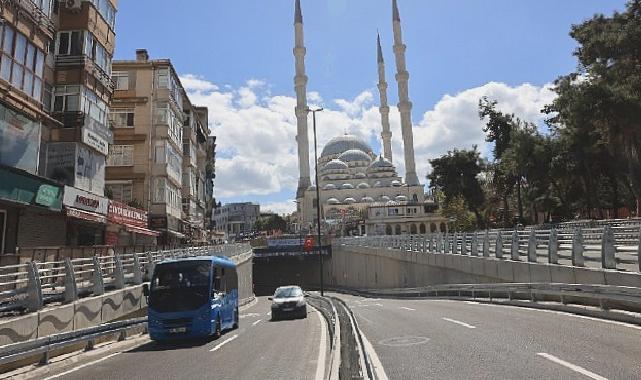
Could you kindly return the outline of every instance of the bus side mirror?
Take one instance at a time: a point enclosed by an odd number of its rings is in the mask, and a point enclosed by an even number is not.
[[[143,291],[143,295],[146,297],[148,297],[150,292],[149,289],[149,285],[147,284],[143,284],[142,291]]]

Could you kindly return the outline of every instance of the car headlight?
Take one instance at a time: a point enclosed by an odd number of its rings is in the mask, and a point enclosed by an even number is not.
[[[297,306],[305,306],[306,304],[306,303],[305,299],[301,299],[297,301]]]

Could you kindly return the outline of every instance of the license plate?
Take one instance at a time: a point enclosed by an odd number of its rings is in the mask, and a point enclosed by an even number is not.
[[[186,332],[186,327],[181,327],[177,328],[173,328],[169,329],[169,332],[172,333],[181,333]]]
[[[283,311],[293,311],[293,308],[283,308]]]

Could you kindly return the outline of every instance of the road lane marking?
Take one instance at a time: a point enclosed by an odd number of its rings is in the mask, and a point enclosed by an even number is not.
[[[321,327],[320,333],[321,335],[319,345],[319,352],[317,360],[317,365],[315,375],[315,380],[323,380],[325,377],[325,361],[327,346],[326,336],[325,332],[328,330],[325,319],[322,316],[320,312],[313,307],[311,307],[315,312],[319,319]]]
[[[260,314],[258,313],[249,313],[245,314],[241,314],[240,316],[240,319],[255,317],[260,316]]]
[[[271,312],[266,313],[267,316],[270,316],[271,314]]]
[[[584,368],[574,364],[565,361],[553,355],[541,352],[536,354],[542,357],[555,363],[563,366],[573,371],[584,375],[592,379],[597,380],[609,380],[604,377],[587,370]]]
[[[238,337],[238,335],[236,334],[231,337],[220,343],[210,350],[210,352],[212,352],[216,351],[222,347],[224,345],[232,341]]]
[[[260,321],[261,323],[261,319],[259,319],[255,321],[252,323],[252,326],[254,326],[258,324]]]
[[[407,307],[400,306],[402,307],[399,308],[404,309],[410,311],[415,311],[415,309]]]
[[[77,371],[81,369],[98,363],[106,360],[117,355],[121,354],[123,352],[118,352],[111,354],[96,360],[80,365],[69,370],[46,378],[43,380],[48,380],[58,378],[69,374]]]
[[[475,329],[476,327],[474,326],[461,321],[444,317],[442,317],[443,320],[451,322],[462,326],[471,329]]]
[[[375,305],[381,307],[383,307],[383,304],[377,303],[373,305]]]
[[[372,365],[373,369],[375,373],[375,378],[378,380],[389,380],[386,374],[383,366],[381,362],[372,345],[361,330],[361,336],[363,344],[363,347]]]

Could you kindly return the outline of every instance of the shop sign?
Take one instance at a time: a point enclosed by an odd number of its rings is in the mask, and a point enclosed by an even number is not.
[[[113,223],[133,226],[147,228],[148,220],[147,212],[143,210],[132,207],[120,202],[109,200],[108,210],[107,215],[108,221]]]
[[[108,199],[103,197],[98,196],[85,191],[68,186],[65,186],[64,190],[63,203],[66,206],[97,213],[105,215],[107,214],[108,204]]]
[[[66,215],[73,218],[80,219],[92,222],[105,224],[106,219],[104,216],[94,213],[87,212],[80,210],[72,208],[66,208]]]
[[[113,246],[117,246],[118,244],[119,237],[118,233],[111,231],[106,231],[105,234],[105,245]]]
[[[20,170],[12,168],[7,168],[0,166],[0,198],[8,201],[31,205],[36,205],[48,208],[59,212],[62,208],[62,188],[53,184],[48,183],[40,177],[31,174],[27,174]]]
[[[149,219],[149,225],[151,229],[167,229],[167,217],[165,216],[151,216]]]
[[[100,136],[88,128],[83,126],[82,133],[82,142],[96,150],[106,156],[107,156],[109,152],[108,147],[108,142]]]
[[[52,185],[43,184],[39,186],[36,196],[35,203],[47,207],[51,207],[55,205],[59,200],[59,196],[60,188]]]

